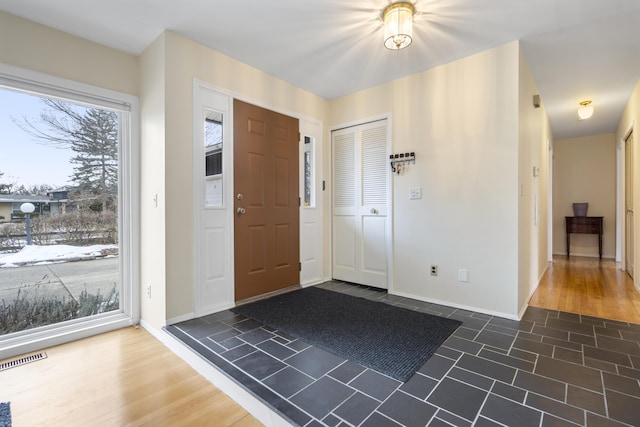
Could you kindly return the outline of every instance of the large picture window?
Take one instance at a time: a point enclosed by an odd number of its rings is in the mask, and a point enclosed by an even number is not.
[[[131,166],[138,159],[134,148],[137,100],[133,97],[22,70],[0,68],[0,162],[0,359],[49,345],[137,322],[137,293],[133,290],[134,277],[138,274],[133,267],[138,252],[133,224],[137,207],[132,203],[137,181]]]

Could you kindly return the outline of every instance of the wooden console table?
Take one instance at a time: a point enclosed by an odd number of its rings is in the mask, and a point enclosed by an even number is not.
[[[602,258],[602,247],[603,225],[603,217],[565,217],[566,225],[566,234],[567,256],[570,255],[570,233],[581,234],[597,234],[598,236],[599,257]]]

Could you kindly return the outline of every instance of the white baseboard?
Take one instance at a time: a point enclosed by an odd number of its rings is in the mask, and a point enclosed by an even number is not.
[[[571,252],[570,256],[573,257],[595,258],[599,258],[599,254],[587,253],[589,254],[581,253],[577,253]],[[601,259],[610,259],[615,260],[615,256],[611,255],[603,254]],[[553,255],[556,256],[565,256],[566,258],[566,251],[564,252],[554,252]]]
[[[202,317],[219,312],[233,308],[236,304],[232,303],[230,304],[224,304],[226,305],[212,307],[201,312],[197,314],[193,312],[188,313],[168,319],[167,319],[166,325],[171,325],[185,321],[193,319],[197,317]]]
[[[529,305],[529,303],[534,294],[538,288],[542,279],[547,271],[551,263],[547,261],[547,264],[538,278],[537,282],[534,288],[531,290],[522,307],[520,307],[519,314],[519,319],[523,319],[522,318],[525,312]]]
[[[185,346],[175,338],[165,331],[158,331],[152,327],[145,321],[141,320],[141,326],[193,368],[199,373],[241,406],[259,421],[267,427],[291,427],[292,425],[263,402],[227,376]]]
[[[435,299],[427,298],[407,293],[388,290],[389,294],[408,298],[425,302],[432,303],[457,308],[489,315],[496,316],[513,320],[520,320],[516,315],[488,310],[476,307],[468,306],[460,304],[453,303],[449,301],[443,301]]]
[[[328,280],[324,279],[320,278],[321,279],[318,279],[307,282],[301,284],[301,287],[304,288],[314,286],[325,282]]]
[[[167,318],[166,325],[171,325],[189,320],[196,318],[195,313],[191,312],[193,313],[188,313],[183,315],[168,319]]]

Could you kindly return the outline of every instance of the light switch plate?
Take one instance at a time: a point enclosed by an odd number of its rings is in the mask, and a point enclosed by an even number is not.
[[[410,188],[410,200],[412,200],[421,199],[422,197],[421,191],[421,187],[414,187]]]

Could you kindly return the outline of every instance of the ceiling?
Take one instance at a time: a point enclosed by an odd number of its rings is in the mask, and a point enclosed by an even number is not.
[[[1,10],[134,54],[139,54],[166,28],[299,87],[330,100],[520,39],[549,118],[555,139],[559,139],[614,132],[633,89],[640,78],[640,0],[415,0],[414,43],[402,51],[388,51],[383,47],[381,13],[390,0],[121,0],[99,1],[75,0],[0,0]],[[592,98],[595,111],[593,119],[578,122],[576,112],[579,101]]]

